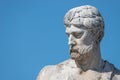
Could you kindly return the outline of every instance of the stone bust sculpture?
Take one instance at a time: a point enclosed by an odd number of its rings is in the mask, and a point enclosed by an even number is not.
[[[45,66],[40,72],[37,78],[37,80],[120,80],[120,71],[116,68],[112,64],[107,61],[105,61],[101,58],[100,47],[100,42],[102,39],[104,35],[104,22],[102,17],[100,13],[95,7],[89,5],[85,5],[83,6],[77,7],[72,9],[67,12],[64,18],[64,23],[66,27],[66,33],[68,36],[68,43],[70,46],[70,54],[71,58],[67,60],[56,65]]]

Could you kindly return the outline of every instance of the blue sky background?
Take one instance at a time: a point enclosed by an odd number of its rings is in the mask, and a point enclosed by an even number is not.
[[[38,74],[38,73],[45,65],[56,64],[69,58],[69,47],[67,43],[67,37],[65,33],[65,28],[63,24],[63,18],[66,12],[70,9],[78,6],[87,4],[92,5],[98,8],[102,15],[103,15],[105,23],[105,35],[103,41],[102,39],[101,47],[101,51],[103,59],[105,59],[112,63],[118,68],[120,69],[120,36],[119,38],[120,32],[120,1],[118,0],[0,0],[0,80],[35,80]]]

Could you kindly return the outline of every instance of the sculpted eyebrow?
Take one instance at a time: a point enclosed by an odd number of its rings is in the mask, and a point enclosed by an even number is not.
[[[79,24],[73,24],[75,27],[87,30],[92,30],[92,28],[89,28],[83,25]]]
[[[85,29],[87,28],[83,25],[79,24],[73,24],[75,27]]]

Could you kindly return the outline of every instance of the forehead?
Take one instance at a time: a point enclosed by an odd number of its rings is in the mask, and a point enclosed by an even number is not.
[[[71,27],[66,27],[66,33],[78,32],[85,31],[87,30],[80,28],[73,25],[69,26]]]

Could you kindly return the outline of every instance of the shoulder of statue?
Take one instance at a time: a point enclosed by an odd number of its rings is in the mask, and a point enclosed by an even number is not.
[[[115,73],[113,76],[112,80],[120,80],[120,71],[119,73]]]
[[[113,76],[112,74],[113,78],[112,80],[120,80],[120,70],[114,67]]]
[[[105,73],[111,72],[111,79],[114,80],[120,80],[120,70],[118,69],[112,64],[107,61],[104,61],[103,68],[103,72],[107,72]]]
[[[71,61],[69,60],[65,60],[67,61],[64,61],[56,65],[48,65],[42,68],[38,75],[37,79],[35,80],[49,80],[49,78],[50,76],[55,74],[62,70],[62,69],[68,65],[65,65]]]
[[[39,74],[37,78],[37,80],[49,80],[49,79],[53,74],[54,76],[58,73],[59,73],[64,70],[68,70],[68,68],[71,69],[73,67],[77,67],[75,65],[75,61],[71,59],[67,59],[69,60],[66,60],[56,65],[50,65],[46,66],[43,68],[42,69]]]
[[[50,75],[54,70],[55,68],[54,67],[56,66],[52,65],[48,65],[48,66],[43,67],[39,73],[36,80],[48,80],[48,79]]]
[[[41,71],[42,72],[47,73],[47,72],[52,70],[57,66],[55,65],[48,65],[44,67],[43,68]]]

